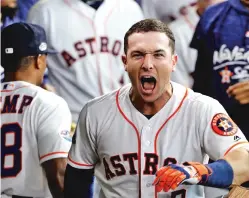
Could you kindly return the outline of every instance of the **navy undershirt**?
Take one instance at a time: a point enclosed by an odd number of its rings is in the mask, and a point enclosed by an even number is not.
[[[144,116],[148,119],[152,118],[154,115],[145,115],[144,113]]]
[[[103,2],[103,0],[81,0],[93,8],[97,10],[99,7]]]

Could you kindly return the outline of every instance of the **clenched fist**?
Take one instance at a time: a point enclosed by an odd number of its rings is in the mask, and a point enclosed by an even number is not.
[[[234,97],[240,104],[249,104],[249,81],[244,81],[246,82],[240,82],[235,84],[231,86],[227,89],[227,93],[230,97]]]
[[[206,178],[210,175],[210,170],[204,165],[200,163],[196,162],[187,162],[181,165],[173,164],[160,168],[156,174],[156,178],[153,183],[156,187],[156,192],[164,191],[167,192],[171,189],[171,190],[175,190],[178,186],[184,182],[186,182],[190,184],[198,184],[204,177]]]

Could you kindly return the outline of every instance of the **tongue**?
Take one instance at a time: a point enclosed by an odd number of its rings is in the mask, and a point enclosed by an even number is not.
[[[143,88],[146,90],[153,90],[154,88],[154,83],[144,82],[143,84]]]

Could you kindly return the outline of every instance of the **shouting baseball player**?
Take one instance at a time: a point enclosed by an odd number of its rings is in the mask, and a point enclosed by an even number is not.
[[[118,88],[124,83],[128,83],[128,78],[125,74],[121,59],[123,52],[123,37],[127,29],[133,24],[143,18],[142,12],[138,4],[132,0],[55,0],[51,1],[45,0],[40,0],[31,10],[28,17],[28,21],[42,26],[45,30],[48,36],[48,45],[52,48],[56,49],[59,53],[55,56],[48,56],[48,60],[49,78],[53,86],[55,86],[56,92],[66,100],[72,113],[73,121],[76,122],[82,106],[89,100]]]
[[[1,65],[3,66],[5,74],[5,79],[1,86],[1,197],[24,198],[38,197],[42,198],[47,197],[51,197],[48,186],[54,198],[62,197],[64,182],[64,174],[67,162],[67,155],[71,145],[71,140],[69,134],[71,122],[71,116],[69,108],[65,101],[60,97],[39,87],[42,82],[45,69],[46,69],[46,54],[53,52],[47,46],[45,31],[39,26],[33,24],[21,23],[16,23],[3,29],[1,36],[2,41],[1,46]]]
[[[249,179],[249,144],[241,131],[229,117],[224,109],[216,100],[195,92],[176,83],[170,81],[170,75],[177,62],[177,57],[175,53],[175,40],[173,34],[166,24],[154,19],[147,19],[134,24],[127,32],[124,39],[124,52],[123,61],[130,78],[131,83],[118,90],[90,101],[86,104],[81,112],[70,152],[68,158],[68,164],[65,175],[65,198],[89,197],[93,172],[101,187],[100,198],[119,197],[125,198],[132,197],[147,198],[156,197],[173,198],[178,196],[191,198],[196,197],[203,197],[203,185],[225,188],[233,184],[239,184]],[[207,153],[215,162],[211,164],[203,165],[208,161]],[[199,185],[179,185],[186,182]]]

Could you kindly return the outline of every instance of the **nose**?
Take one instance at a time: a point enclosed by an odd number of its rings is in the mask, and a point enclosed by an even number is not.
[[[150,70],[154,68],[153,62],[153,58],[151,54],[147,54],[144,56],[144,60],[142,65],[142,69],[147,70],[145,71]]]

